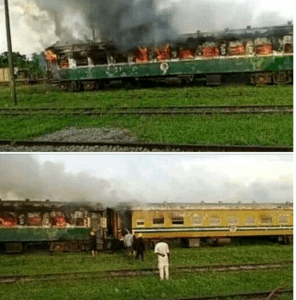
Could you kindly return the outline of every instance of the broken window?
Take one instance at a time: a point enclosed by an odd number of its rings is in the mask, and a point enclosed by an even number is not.
[[[156,218],[153,218],[153,225],[163,225],[164,223],[164,217],[160,217]]]
[[[272,217],[266,216],[267,217],[262,217],[261,220],[263,224],[272,224]]]
[[[145,225],[145,223],[144,219],[137,219],[136,222],[137,227],[140,227]]]
[[[175,225],[184,225],[184,218],[182,217],[174,217],[172,220],[172,224]]]

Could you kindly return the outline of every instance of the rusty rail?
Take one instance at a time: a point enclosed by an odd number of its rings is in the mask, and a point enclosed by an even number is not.
[[[59,273],[47,274],[25,275],[14,275],[0,276],[0,284],[11,284],[19,282],[45,281],[78,279],[99,278],[107,278],[130,277],[149,276],[158,274],[158,268],[150,268],[148,269],[143,269],[137,270],[135,269],[125,270],[94,271],[84,272],[77,272]],[[285,261],[280,263],[251,264],[229,265],[217,265],[195,266],[189,266],[171,267],[171,274],[177,273],[218,272],[231,272],[252,271],[259,270],[280,269],[288,267],[293,265],[293,261]]]
[[[99,108],[26,108],[12,109],[4,108],[0,109],[0,115],[9,116],[30,115],[62,115],[85,116],[119,115],[207,115],[224,114],[228,115],[239,114],[260,114],[283,113],[293,113],[293,105],[245,105],[243,106],[168,106],[166,107],[162,106],[154,107],[156,106],[138,107],[121,107]]]
[[[271,295],[273,291],[260,291],[256,292],[251,292],[239,293],[223,294],[219,294],[215,295],[190,297],[174,298],[170,298],[164,299],[162,297],[161,300],[214,300],[233,299],[231,298],[238,299],[252,299],[256,300],[261,299],[269,299],[265,297],[269,297]],[[281,289],[277,291],[276,296],[280,295],[281,294],[293,294],[293,289]],[[273,299],[277,299],[275,298],[270,298]],[[160,300],[161,299],[156,299],[156,300]]]
[[[67,146],[71,147],[75,146],[92,147],[100,146],[130,148],[141,148],[148,151],[159,150],[170,152],[174,151],[183,152],[293,152],[293,147],[289,146],[263,146],[249,145],[245,146],[241,145],[207,145],[185,144],[175,144],[153,143],[127,142],[78,142],[56,141],[43,141],[21,140],[0,140],[0,145],[5,146],[10,146],[14,147],[21,146],[29,147],[40,146],[47,146],[56,147]]]

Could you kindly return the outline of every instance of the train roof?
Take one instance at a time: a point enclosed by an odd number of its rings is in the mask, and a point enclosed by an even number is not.
[[[197,209],[201,210],[214,209],[226,209],[224,210],[233,209],[293,209],[293,203],[289,202],[283,203],[258,203],[260,202],[244,203],[240,202],[236,203],[225,203],[221,202],[215,203],[207,203],[203,202],[197,203],[170,203],[164,202],[166,203],[149,203],[131,206],[131,210],[140,210],[193,210]]]
[[[70,202],[62,201],[40,200],[32,200],[28,199],[24,200],[4,200],[0,199],[0,207],[7,209],[19,210],[23,210],[23,209],[27,210],[36,209],[36,210],[43,209],[55,210],[62,209],[69,209],[86,210],[103,211],[104,207],[99,203],[93,204],[94,203],[84,202]]]
[[[207,32],[202,32],[198,30],[196,33],[183,34],[179,37],[183,39],[192,38],[208,38],[212,37],[214,38],[218,38],[222,36],[225,37],[233,35],[236,36],[242,36],[246,35],[251,36],[262,37],[273,36],[278,34],[283,35],[293,35],[293,26],[292,22],[288,22],[286,25],[274,26],[256,27],[252,28],[251,26],[247,26],[246,28],[240,29],[231,29],[227,28],[223,31]]]

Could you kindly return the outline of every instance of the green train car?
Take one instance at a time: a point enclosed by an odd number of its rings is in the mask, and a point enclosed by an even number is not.
[[[96,205],[49,201],[31,201],[28,199],[24,201],[8,201],[0,200],[0,249],[6,253],[21,252],[30,246],[39,245],[46,247],[51,251],[55,252],[72,251],[82,251],[89,249],[89,238],[91,230],[96,231],[98,250],[103,248],[104,238],[107,236],[106,211],[100,204]]]
[[[68,44],[60,42],[46,49],[45,54],[53,81],[59,84],[61,89],[76,92],[83,90],[90,90],[99,89],[113,81],[119,81],[126,85],[143,83],[152,80],[164,81],[170,78],[176,78],[185,84],[203,83],[209,85],[220,85],[226,83],[268,84],[288,84],[293,82],[293,24],[282,26],[267,27],[215,33],[199,33],[195,35],[180,38],[176,41],[155,46],[143,46],[123,52],[118,49],[115,43],[107,42],[92,42],[84,43],[80,42]]]

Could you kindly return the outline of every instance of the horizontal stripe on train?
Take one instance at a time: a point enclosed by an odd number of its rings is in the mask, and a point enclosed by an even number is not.
[[[259,230],[293,230],[293,227],[246,227],[248,228],[242,227],[238,227],[235,229],[227,227],[223,228],[157,228],[149,229],[133,228],[133,232],[138,233],[142,233],[163,232],[188,232],[217,231],[228,231],[232,230],[241,231],[247,231],[252,230],[250,231]]]

